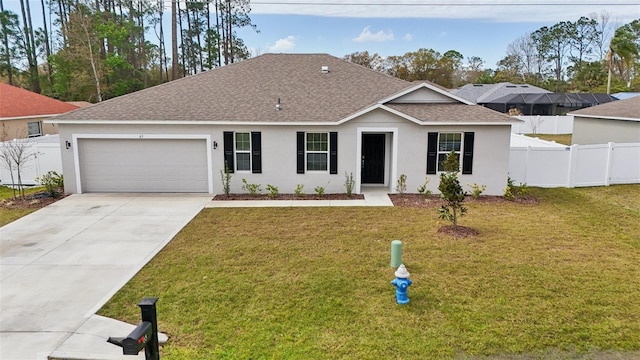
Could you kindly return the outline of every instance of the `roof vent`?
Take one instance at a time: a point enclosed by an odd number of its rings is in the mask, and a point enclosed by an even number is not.
[[[322,66],[321,68],[321,72],[324,74],[329,73],[329,67],[327,66]]]

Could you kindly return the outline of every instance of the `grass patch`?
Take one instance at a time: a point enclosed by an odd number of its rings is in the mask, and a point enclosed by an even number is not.
[[[526,136],[539,138],[543,140],[551,141],[555,141],[555,142],[566,145],[572,145],[572,134],[525,134]]]
[[[396,208],[296,208],[204,209],[150,263],[106,304],[99,314],[134,323],[139,321],[138,301],[145,296],[158,296],[159,328],[171,336],[163,351],[163,359],[386,359],[469,358],[490,356],[497,358],[578,358],[584,354],[634,351],[637,356],[640,343],[640,185],[571,189],[530,189],[541,201],[537,205],[468,203],[469,213],[460,224],[477,229],[480,234],[473,238],[457,239],[436,233],[440,223],[436,209]],[[403,260],[411,274],[410,305],[400,306],[394,304],[393,271],[389,266],[389,247],[392,239],[404,241]]]
[[[8,207],[0,207],[0,227],[12,222],[34,211],[38,210],[38,207],[23,207],[25,206],[15,207],[10,206]],[[5,186],[0,186],[0,202],[9,201],[14,198],[14,194],[13,189]],[[33,194],[44,190],[44,187],[34,187],[25,189],[25,195]]]

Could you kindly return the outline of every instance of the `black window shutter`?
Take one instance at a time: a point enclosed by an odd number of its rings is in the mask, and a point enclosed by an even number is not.
[[[437,156],[438,136],[438,132],[428,132],[427,156],[427,169],[426,174],[437,174]]]
[[[234,136],[233,132],[224,132],[223,134],[224,160],[228,167],[230,173],[233,173],[235,168],[234,163]]]
[[[261,168],[262,170],[261,163],[261,132],[251,132],[251,137],[252,159],[252,173],[262,173]]]
[[[330,132],[329,143],[329,162],[330,174],[338,174],[338,163],[337,146],[338,146],[337,142],[338,132]]]
[[[304,174],[305,172],[305,133],[303,132],[297,132],[297,173],[300,174]]]
[[[472,174],[473,159],[474,137],[474,132],[464,132],[464,145],[462,163],[462,174]]]

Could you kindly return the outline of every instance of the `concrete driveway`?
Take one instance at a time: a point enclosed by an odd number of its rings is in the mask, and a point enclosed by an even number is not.
[[[104,333],[111,331],[123,331],[129,329],[127,325],[94,315],[99,308],[169,242],[211,199],[211,195],[159,194],[81,194],[68,197],[5,226],[0,229],[0,360],[45,359],[53,353],[60,358],[99,358],[93,355],[106,351],[118,358],[123,350],[105,342],[108,336],[125,336],[127,333]]]

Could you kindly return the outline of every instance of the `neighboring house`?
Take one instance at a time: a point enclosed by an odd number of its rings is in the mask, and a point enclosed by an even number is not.
[[[632,97],[627,99],[604,104],[572,112],[569,114],[574,116],[572,143],[581,145],[596,144],[605,144],[609,142],[620,143],[640,143],[640,97]]]
[[[640,96],[640,92],[618,92],[620,93],[615,93],[610,95],[612,96],[619,100],[623,100],[634,97],[639,96]]]
[[[16,138],[22,138],[40,136],[48,134],[57,134],[58,130],[55,124],[44,124],[43,120],[47,119],[53,116],[80,108],[78,106],[64,102],[17,87],[2,83],[0,83],[0,140],[6,140]]]
[[[483,103],[487,103],[504,96],[513,94],[530,93],[542,94],[543,93],[551,93],[548,90],[527,84],[513,84],[509,82],[501,82],[503,83],[491,84],[468,84],[450,91],[457,96],[476,104]]]
[[[431,83],[410,83],[325,54],[266,54],[251,59],[112,99],[50,120],[59,127],[66,192],[186,192],[223,193],[221,174],[226,165],[232,171],[231,192],[243,192],[241,180],[246,179],[248,183],[277,186],[281,193],[292,193],[300,183],[305,193],[314,193],[315,187],[324,187],[327,193],[345,193],[345,174],[353,174],[356,194],[364,187],[380,187],[394,193],[400,174],[407,175],[407,192],[413,192],[429,178],[429,188],[436,191],[439,181],[440,163],[452,149],[461,159],[460,184],[478,183],[487,186],[486,194],[502,194],[507,182],[511,125],[518,121],[460,98]]]
[[[477,101],[478,104],[506,114],[512,112],[517,109],[516,114],[527,116],[565,116],[568,112],[618,100],[610,95],[601,93],[521,93],[507,95],[488,101]]]

